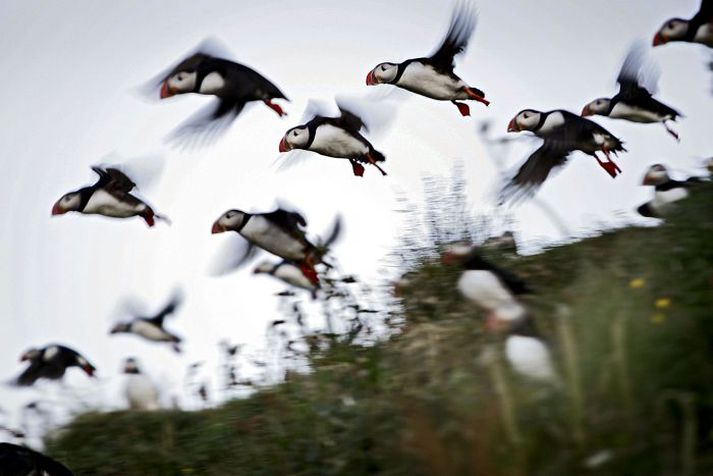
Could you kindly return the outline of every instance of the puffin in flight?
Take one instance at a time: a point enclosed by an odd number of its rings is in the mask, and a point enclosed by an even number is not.
[[[48,476],[72,476],[75,474],[64,465],[53,459],[29,448],[22,446],[4,442],[0,444],[0,475],[17,476],[31,476],[35,475]]]
[[[94,366],[88,362],[88,360],[74,350],[65,346],[56,344],[52,344],[42,348],[31,348],[24,352],[20,358],[21,362],[28,361],[29,365],[16,380],[17,386],[32,386],[38,379],[43,378],[53,380],[58,380],[62,378],[69,367],[80,367],[88,376],[93,377],[96,370]]]
[[[214,96],[216,100],[214,105],[190,118],[175,131],[175,136],[186,136],[190,138],[200,135],[210,138],[227,127],[241,113],[247,102],[261,101],[281,117],[287,115],[278,104],[273,103],[274,98],[288,100],[281,90],[269,80],[254,70],[246,66],[219,56],[211,51],[217,49],[207,40],[199,46],[196,52],[183,59],[179,64],[159,76],[157,82],[160,86],[160,98],[164,99],[177,95],[191,93]]]
[[[713,48],[713,0],[701,0],[701,5],[698,12],[689,20],[678,18],[672,18],[665,22],[653,38],[653,46],[657,46],[676,41],[683,42],[698,43]]]
[[[267,274],[294,287],[306,290],[310,292],[314,300],[317,296],[317,291],[320,289],[319,282],[314,282],[305,276],[300,267],[289,261],[285,260],[275,263],[266,260],[258,264],[253,271],[254,274]]]
[[[341,230],[341,219],[337,218],[329,238],[322,244],[318,246],[312,243],[307,239],[305,229],[307,223],[303,216],[297,212],[280,209],[267,213],[249,213],[239,210],[233,209],[226,212],[215,221],[211,230],[213,234],[229,231],[234,231],[246,239],[247,245],[234,262],[229,264],[231,268],[240,266],[254,255],[256,248],[260,248],[283,259],[295,263],[307,279],[314,285],[318,285],[320,281],[314,266],[323,262],[323,257],[331,245],[337,238]]]
[[[181,350],[179,346],[182,339],[164,328],[163,323],[164,319],[177,311],[181,304],[183,299],[182,293],[178,290],[174,294],[169,301],[158,313],[153,316],[146,316],[134,315],[130,321],[122,322],[118,323],[111,329],[110,334],[127,333],[133,334],[154,342],[166,342],[171,344],[174,351],[180,354]],[[136,314],[133,309],[131,314]]]
[[[504,188],[501,195],[504,200],[533,194],[548,177],[552,169],[564,165],[569,155],[574,151],[581,151],[594,157],[605,171],[614,179],[621,170],[611,159],[611,154],[626,150],[620,140],[601,126],[592,121],[564,110],[555,110],[544,112],[527,109],[518,113],[509,123],[508,132],[532,131],[536,136],[544,139],[544,143],[534,151]],[[602,151],[608,161],[603,161],[595,154]]]
[[[170,222],[166,217],[156,214],[150,206],[130,193],[136,185],[126,174],[116,168],[110,167],[105,169],[95,165],[92,170],[100,176],[95,184],[64,195],[55,203],[52,209],[52,215],[60,215],[72,211],[84,214],[97,214],[109,217],[120,218],[126,218],[136,216],[142,217],[149,227],[155,226],[155,219]]]
[[[688,197],[689,193],[688,189],[693,185],[702,181],[700,177],[691,177],[684,181],[674,180],[669,176],[667,168],[661,164],[655,164],[650,166],[643,178],[642,185],[654,187],[654,198],[650,201],[638,207],[636,212],[645,217],[660,218],[671,209],[673,203],[684,199]]]
[[[679,140],[679,135],[668,126],[667,121],[675,121],[680,116],[679,112],[654,98],[658,76],[658,73],[652,70],[647,78],[643,76],[645,60],[645,46],[641,44],[635,44],[628,53],[617,78],[619,86],[619,92],[611,98],[599,98],[587,104],[582,111],[581,116],[599,115],[641,123],[662,123],[666,129],[675,139]]]
[[[385,62],[378,65],[367,74],[366,85],[390,84],[432,99],[452,102],[463,116],[470,116],[470,110],[468,105],[457,100],[475,100],[488,106],[490,104],[483,91],[468,85],[454,73],[454,57],[465,50],[476,25],[476,17],[471,3],[467,1],[459,1],[453,12],[449,29],[443,42],[431,56],[411,59],[398,63]]]
[[[377,164],[386,160],[385,156],[374,148],[372,144],[359,131],[368,131],[365,123],[359,115],[349,111],[346,105],[338,103],[340,113],[339,117],[328,117],[317,114],[305,124],[291,128],[285,134],[279,144],[279,151],[283,153],[295,149],[301,149],[314,152],[329,157],[348,159],[352,167],[353,175],[362,177],[364,173],[363,163],[374,165],[384,176],[386,172]]]

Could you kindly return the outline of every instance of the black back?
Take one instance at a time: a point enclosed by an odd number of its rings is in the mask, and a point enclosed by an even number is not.
[[[0,443],[0,476],[34,476],[38,474],[46,474],[49,476],[73,476],[74,473],[62,464],[40,453],[25,447],[8,443]]]
[[[463,263],[463,267],[467,270],[484,270],[492,272],[513,294],[518,295],[532,292],[527,283],[510,271],[500,268],[485,259],[477,252],[473,252]]]

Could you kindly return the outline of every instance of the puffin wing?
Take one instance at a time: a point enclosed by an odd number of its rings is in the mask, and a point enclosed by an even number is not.
[[[40,362],[31,362],[29,366],[19,375],[15,381],[15,384],[19,386],[31,386],[40,378],[44,376],[44,365]]]
[[[218,252],[212,260],[208,271],[211,276],[221,276],[229,273],[239,268],[252,259],[261,250],[238,234],[234,233],[227,236],[225,241]]]
[[[340,115],[335,122],[336,125],[348,131],[358,133],[362,128],[368,131],[367,127],[360,116],[348,109],[348,106],[338,102],[337,104],[340,112]]]
[[[279,208],[273,212],[263,214],[263,217],[284,231],[293,236],[300,237],[304,237],[304,232],[302,228],[307,226],[307,222],[300,213]]]
[[[713,0],[702,0],[699,10],[694,17],[690,20],[690,24],[692,24],[696,30],[702,25],[708,23],[713,22]]]
[[[532,196],[546,180],[553,169],[563,166],[572,150],[564,141],[547,139],[538,149],[534,151],[505,186],[502,190],[500,196],[501,202],[515,201]]]
[[[459,54],[465,51],[469,40],[475,28],[477,21],[477,17],[470,2],[466,0],[461,0],[457,5],[453,12],[449,28],[445,38],[436,51],[428,58],[433,66],[439,71],[445,73],[452,73],[454,68],[454,57]]]
[[[243,110],[245,103],[234,99],[226,98],[215,98],[212,103],[201,109],[178,126],[176,130],[172,132],[168,139],[173,144],[184,148],[200,147],[211,143],[223,134],[234,120]]]
[[[60,463],[40,453],[25,447],[8,443],[0,443],[0,469],[3,471],[0,474],[15,475],[41,474],[49,476],[73,476],[73,472]]]
[[[629,50],[618,75],[617,80],[620,87],[619,95],[629,101],[646,100],[656,93],[658,80],[660,76],[660,72],[651,61],[649,61],[646,53],[647,49],[646,45],[642,42],[635,42]]]
[[[183,300],[183,294],[181,290],[177,289],[167,304],[153,317],[148,320],[159,327],[162,327],[164,318],[174,313],[180,306]]]

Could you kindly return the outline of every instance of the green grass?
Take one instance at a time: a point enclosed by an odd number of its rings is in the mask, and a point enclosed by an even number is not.
[[[484,346],[498,347],[498,340],[483,334],[478,313],[453,290],[458,270],[443,267],[428,252],[415,257],[416,280],[401,299],[397,333],[386,342],[365,346],[333,339],[330,346],[314,347],[308,356],[313,373],[290,376],[287,382],[210,410],[195,412],[169,411],[149,413],[95,413],[80,415],[47,442],[47,452],[70,466],[80,475],[367,475],[628,475],[713,475],[713,185],[702,184],[692,198],[681,204],[662,227],[626,228],[525,258],[496,258],[534,284],[537,292],[526,300],[540,328],[552,343],[564,384],[558,389],[544,388],[511,374],[500,358],[488,363],[481,356]],[[585,468],[584,460],[604,450],[610,459],[596,468]]]

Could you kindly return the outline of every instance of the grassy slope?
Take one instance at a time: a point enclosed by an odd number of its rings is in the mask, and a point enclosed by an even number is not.
[[[604,475],[713,474],[713,197],[713,185],[704,184],[697,195],[682,204],[666,225],[655,228],[628,228],[529,257],[500,259],[536,285],[538,293],[527,299],[540,326],[554,346],[564,383],[561,389],[548,389],[517,378],[498,359],[487,361],[481,357],[483,347],[499,344],[481,333],[477,313],[452,291],[457,272],[423,259],[415,283],[403,299],[405,322],[401,333],[384,344],[368,347],[340,344],[310,355],[314,374],[291,377],[288,382],[244,400],[230,402],[217,409],[199,412],[178,412],[87,414],[79,416],[55,439],[48,442],[48,452],[71,466],[79,475],[171,475],[175,474],[318,475],[546,475],[599,474]],[[610,459],[592,470],[582,466],[587,458],[604,450]]]

